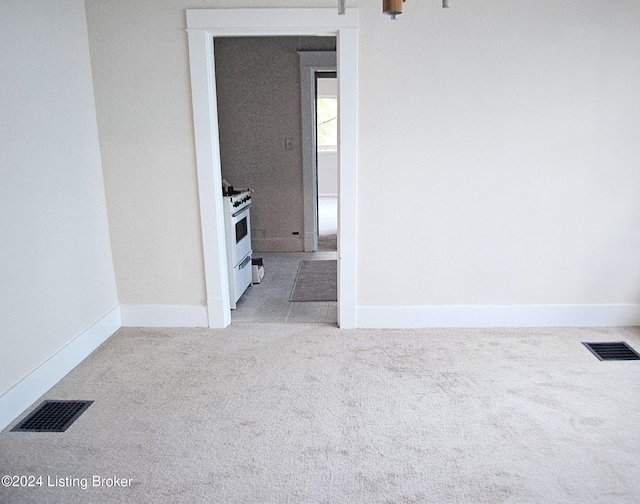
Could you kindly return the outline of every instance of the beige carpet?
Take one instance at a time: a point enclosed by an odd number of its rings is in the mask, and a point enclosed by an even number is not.
[[[636,362],[600,362],[579,342],[624,340],[640,350],[640,329],[416,330],[368,330],[346,331],[320,324],[238,324],[224,330],[174,330],[122,329],[47,394],[47,398],[96,400],[65,434],[0,433],[0,475],[44,476],[44,487],[0,489],[0,503],[468,503],[591,503],[640,503],[640,364]],[[131,479],[132,488],[92,487],[93,476]],[[87,477],[88,487],[47,487],[47,476],[54,482]]]

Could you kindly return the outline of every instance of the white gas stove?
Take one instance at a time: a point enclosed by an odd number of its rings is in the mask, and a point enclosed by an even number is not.
[[[252,281],[250,217],[251,195],[251,190],[233,191],[233,189],[223,196],[223,202],[226,238],[230,299],[231,308],[235,309],[239,299]]]

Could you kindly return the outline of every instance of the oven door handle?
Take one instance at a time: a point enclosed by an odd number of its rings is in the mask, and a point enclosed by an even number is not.
[[[248,211],[250,206],[250,204],[248,205],[242,209],[232,214],[232,218],[234,218],[246,211]]]
[[[251,255],[249,255],[239,264],[238,268],[240,269],[244,269],[244,268],[251,260]]]

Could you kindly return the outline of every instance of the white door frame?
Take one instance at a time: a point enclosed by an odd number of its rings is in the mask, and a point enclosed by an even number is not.
[[[222,189],[213,43],[214,37],[225,36],[337,36],[338,98],[339,102],[338,217],[338,325],[342,328],[356,328],[356,272],[357,146],[357,35],[358,9],[347,9],[346,15],[337,15],[337,9],[275,9],[187,9],[187,24],[198,185],[209,327],[227,327],[231,321],[222,200]]]
[[[304,196],[303,200],[304,214],[304,251],[317,251],[318,225],[317,162],[316,113],[315,76],[316,72],[337,72],[336,51],[298,51],[300,68],[301,102],[303,174],[303,190]]]

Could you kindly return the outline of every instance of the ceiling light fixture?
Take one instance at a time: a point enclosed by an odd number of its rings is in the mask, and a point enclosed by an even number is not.
[[[383,13],[391,16],[391,19],[396,20],[398,15],[402,13],[402,3],[407,0],[383,0]],[[449,8],[449,0],[442,0],[442,8]]]
[[[402,5],[405,0],[383,0],[383,13],[391,16],[391,19],[396,20],[398,15],[402,13]]]
[[[391,16],[391,19],[396,20],[398,15],[402,13],[402,4],[407,0],[383,0],[383,13]],[[346,14],[346,0],[338,0],[338,14],[342,15]],[[449,8],[449,0],[442,0],[442,8]]]

